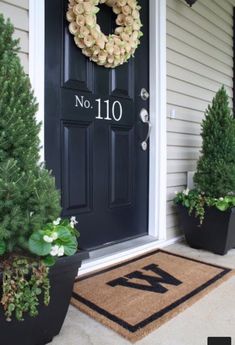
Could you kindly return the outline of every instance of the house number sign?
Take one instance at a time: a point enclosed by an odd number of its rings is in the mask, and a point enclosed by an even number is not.
[[[95,119],[100,120],[104,120],[109,121],[113,120],[117,122],[118,122],[122,119],[123,111],[123,107],[120,101],[101,100],[100,98],[96,99],[94,103],[91,103],[91,101],[82,96],[75,95],[75,107],[80,108],[78,107],[85,109],[95,109]]]

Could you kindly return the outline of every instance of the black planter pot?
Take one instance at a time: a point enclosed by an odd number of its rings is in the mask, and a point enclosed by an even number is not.
[[[89,255],[84,251],[79,251],[78,253],[70,257],[65,257],[61,258],[57,261],[56,265],[51,268],[50,272],[51,294],[50,292],[51,298],[49,306],[39,305],[39,314],[37,317],[33,318],[26,315],[23,322],[14,319],[10,322],[5,321],[5,317],[2,308],[0,308],[0,345],[44,345],[51,341],[60,331],[64,321],[68,308],[72,292],[75,277],[76,277],[78,269],[81,265],[82,260],[87,259]]]
[[[230,248],[235,248],[235,207],[229,210],[224,212],[219,211],[217,208],[213,207],[207,208],[205,211],[205,217],[201,226],[199,220],[195,216],[193,212],[190,216],[188,213],[188,209],[181,205],[179,207],[180,221],[187,243],[193,248],[200,249],[204,249],[220,255],[225,255]]]

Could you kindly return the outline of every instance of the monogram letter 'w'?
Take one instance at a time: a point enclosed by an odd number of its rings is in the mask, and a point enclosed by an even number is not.
[[[183,283],[171,275],[154,264],[150,264],[142,269],[146,271],[151,271],[156,274],[156,277],[145,274],[140,271],[135,271],[123,277],[118,278],[107,283],[110,287],[115,287],[119,285],[130,288],[153,292],[158,293],[165,293],[169,290],[161,284],[165,284],[177,286]],[[149,284],[148,285],[139,283],[131,282],[131,279],[137,279],[145,281]]]

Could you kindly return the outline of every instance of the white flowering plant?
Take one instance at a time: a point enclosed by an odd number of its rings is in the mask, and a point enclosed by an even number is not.
[[[194,211],[195,217],[199,218],[201,225],[204,219],[205,213],[205,207],[215,207],[221,211],[225,211],[230,208],[235,206],[235,195],[233,194],[218,198],[207,196],[202,192],[196,189],[189,190],[188,188],[180,192],[175,192],[176,195],[174,199],[174,203],[178,205],[182,205],[188,209],[190,215]]]
[[[63,256],[70,256],[76,253],[78,246],[77,240],[79,236],[79,232],[77,230],[75,226],[78,223],[75,216],[69,219],[63,219],[59,218],[51,223],[48,223],[42,230],[35,232],[30,236],[29,241],[29,249],[31,253],[36,255],[42,257],[43,261],[47,266],[51,266],[55,264],[57,258]]]

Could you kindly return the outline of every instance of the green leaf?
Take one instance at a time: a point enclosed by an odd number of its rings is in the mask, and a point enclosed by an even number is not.
[[[62,226],[61,225],[58,229],[57,233],[58,233],[58,240],[59,245],[63,245],[64,247],[64,251],[65,255],[70,256],[76,253],[78,244],[77,243],[77,239],[75,235],[71,234],[71,232],[66,228]]]
[[[65,242],[69,240],[71,236],[71,234],[69,230],[65,227],[61,226],[58,226],[57,230],[58,238],[59,239],[63,242]]]
[[[71,236],[70,239],[63,244],[64,248],[64,251],[65,255],[70,256],[75,254],[77,250],[78,244],[77,245],[77,240],[75,236]]]
[[[3,255],[6,251],[6,245],[4,241],[0,241],[0,255]]]
[[[39,288],[35,288],[37,289],[35,291],[36,295],[40,295],[42,292],[43,291]]]
[[[43,263],[47,266],[51,267],[52,266],[56,263],[56,258],[51,256],[52,255],[49,255],[43,258]]]
[[[23,236],[19,236],[18,241],[18,245],[23,249],[28,250],[28,240]]]
[[[12,252],[16,244],[17,240],[14,238],[10,239],[7,241],[7,250],[8,252]]]
[[[49,254],[51,250],[52,246],[51,243],[48,243],[43,240],[43,238],[44,232],[38,231],[39,232],[34,232],[31,236],[29,240],[29,249],[32,253],[37,255],[40,256],[45,256]]]
[[[218,203],[217,201],[216,207],[221,211],[225,211],[229,208],[229,204],[223,201],[219,201]]]
[[[60,225],[63,226],[68,226],[70,223],[68,219],[67,218],[63,218],[65,219],[62,219]]]
[[[15,310],[15,306],[12,302],[10,305],[9,303],[8,309],[11,313],[12,312]]]

